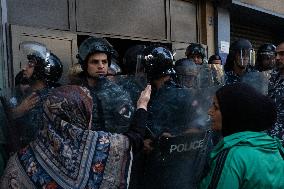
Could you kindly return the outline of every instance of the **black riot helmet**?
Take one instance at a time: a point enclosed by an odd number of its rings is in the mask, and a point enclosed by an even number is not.
[[[276,46],[270,43],[266,43],[262,45],[261,45],[258,50],[257,53],[256,66],[255,66],[257,70],[262,71],[264,71],[272,69],[275,65],[276,55]]]
[[[258,52],[258,54],[265,53],[274,53],[275,55],[276,51],[276,46],[271,43],[266,43],[262,45],[259,47],[257,54]]]
[[[30,79],[28,80],[33,81],[40,80],[45,82],[48,85],[52,85],[54,84],[61,78],[63,70],[63,66],[59,58],[55,55],[51,53],[50,52],[44,45],[37,42],[24,42],[20,44],[20,50],[21,62],[25,63],[26,62],[34,67],[33,73]]]
[[[160,46],[150,46],[146,48],[145,48],[143,52],[143,57],[142,57],[144,61],[145,71],[147,73],[147,77],[150,81],[161,78],[161,77],[169,75],[174,75],[175,73],[174,69],[173,68],[173,56],[171,52],[167,48]]]
[[[49,83],[55,83],[61,78],[63,71],[63,67],[62,63],[58,57],[55,54],[51,53],[49,57],[45,62],[44,65],[44,74],[46,79],[45,80]]]
[[[226,63],[224,67],[225,71],[232,71],[233,69],[234,64],[238,65],[240,67],[245,69],[248,66],[254,66],[255,64],[255,53],[253,48],[252,45],[249,40],[241,38],[233,42],[230,47],[228,56],[227,57]],[[236,59],[237,55],[239,58],[239,60]]]
[[[142,55],[146,46],[144,45],[135,45],[127,49],[127,50],[124,55],[123,59],[123,63],[122,65],[124,69],[127,74],[135,74],[140,71],[137,69],[141,66],[137,64],[141,63],[140,62],[139,59]]]
[[[79,48],[79,53],[77,56],[78,60],[79,58],[79,63],[81,64],[83,71],[86,71],[87,69],[87,63],[88,59],[92,54],[97,53],[104,53],[107,55],[108,59],[108,63],[109,67],[111,63],[111,58],[116,56],[116,52],[111,45],[106,39],[102,38],[100,38],[90,37],[83,41]]]
[[[180,59],[175,62],[175,68],[174,66],[177,75],[177,79],[179,84],[186,87],[191,88],[197,87],[198,83],[198,67],[191,59],[183,58],[184,59]]]
[[[185,54],[187,58],[189,58],[193,55],[200,55],[202,58],[203,60],[206,56],[205,49],[201,44],[195,43],[191,43],[186,49],[186,50]]]

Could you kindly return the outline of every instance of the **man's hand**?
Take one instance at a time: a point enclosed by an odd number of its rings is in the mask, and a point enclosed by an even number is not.
[[[147,85],[147,87],[142,91],[140,96],[137,102],[137,109],[142,108],[146,110],[147,110],[147,106],[150,99],[151,91],[151,85]]]
[[[32,94],[24,99],[21,104],[11,110],[12,115],[11,115],[13,119],[15,119],[21,117],[25,114],[30,110],[34,108],[37,104],[39,102],[39,98],[37,94],[36,93],[32,93]]]

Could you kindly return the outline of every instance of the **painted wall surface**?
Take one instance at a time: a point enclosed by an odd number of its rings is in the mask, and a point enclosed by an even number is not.
[[[230,40],[230,15],[228,10],[223,8],[218,7],[217,10],[217,15],[215,19],[217,18],[217,35],[218,49],[217,51],[220,56],[221,56],[223,64],[224,63],[225,63],[227,55],[228,55]]]
[[[280,14],[284,15],[284,1],[282,0],[233,0],[236,2],[240,2],[245,4],[254,6],[269,11]]]

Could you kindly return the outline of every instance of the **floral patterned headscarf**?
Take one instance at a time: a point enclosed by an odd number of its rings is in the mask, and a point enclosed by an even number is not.
[[[76,86],[63,86],[51,92],[44,104],[44,111],[43,122],[44,128],[39,133],[39,135],[35,141],[31,145],[39,163],[52,176],[53,174],[56,182],[70,187],[75,186],[79,188],[86,183],[89,174],[85,166],[90,167],[95,150],[96,142],[98,136],[97,132],[91,131],[89,129],[91,125],[92,99],[89,95],[87,89]]]
[[[58,89],[53,91],[49,96],[44,104],[44,112],[48,122],[55,122],[55,125],[61,125],[63,121],[72,125],[75,125],[83,129],[90,129],[90,124],[92,112],[92,98],[89,93],[88,89],[82,87],[70,85],[71,86],[63,86]]]
[[[116,134],[100,131],[91,131],[92,100],[87,89],[77,86],[62,86],[51,91],[44,104],[43,113],[43,126],[35,140],[26,147],[10,158],[4,174],[0,182],[0,188],[14,188],[14,185],[25,188],[58,188],[74,189],[127,188],[129,182],[129,178],[132,156],[128,138],[121,134]]]

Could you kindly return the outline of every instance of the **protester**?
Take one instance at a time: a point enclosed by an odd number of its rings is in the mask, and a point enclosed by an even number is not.
[[[78,86],[63,86],[51,92],[44,104],[43,121],[44,127],[40,132],[37,138],[26,147],[11,157],[1,180],[0,188],[86,188],[127,188],[129,180],[128,176],[131,163],[132,152],[136,152],[143,148],[143,137],[145,130],[145,125],[147,105],[150,98],[151,87],[147,86],[137,103],[136,120],[135,118],[130,128],[124,135],[92,130],[92,99],[88,90]]]
[[[208,113],[212,120],[212,130],[221,131],[224,138],[219,142],[210,155],[210,169],[207,175],[201,182],[199,188],[216,188],[220,189],[225,188],[235,189],[239,188],[246,189],[256,188],[260,189],[275,188],[284,188],[284,162],[283,158],[284,150],[278,139],[273,138],[268,135],[264,131],[272,127],[276,119],[276,108],[273,102],[267,97],[258,92],[247,84],[241,83],[230,84],[219,89],[213,99],[213,103]]]

